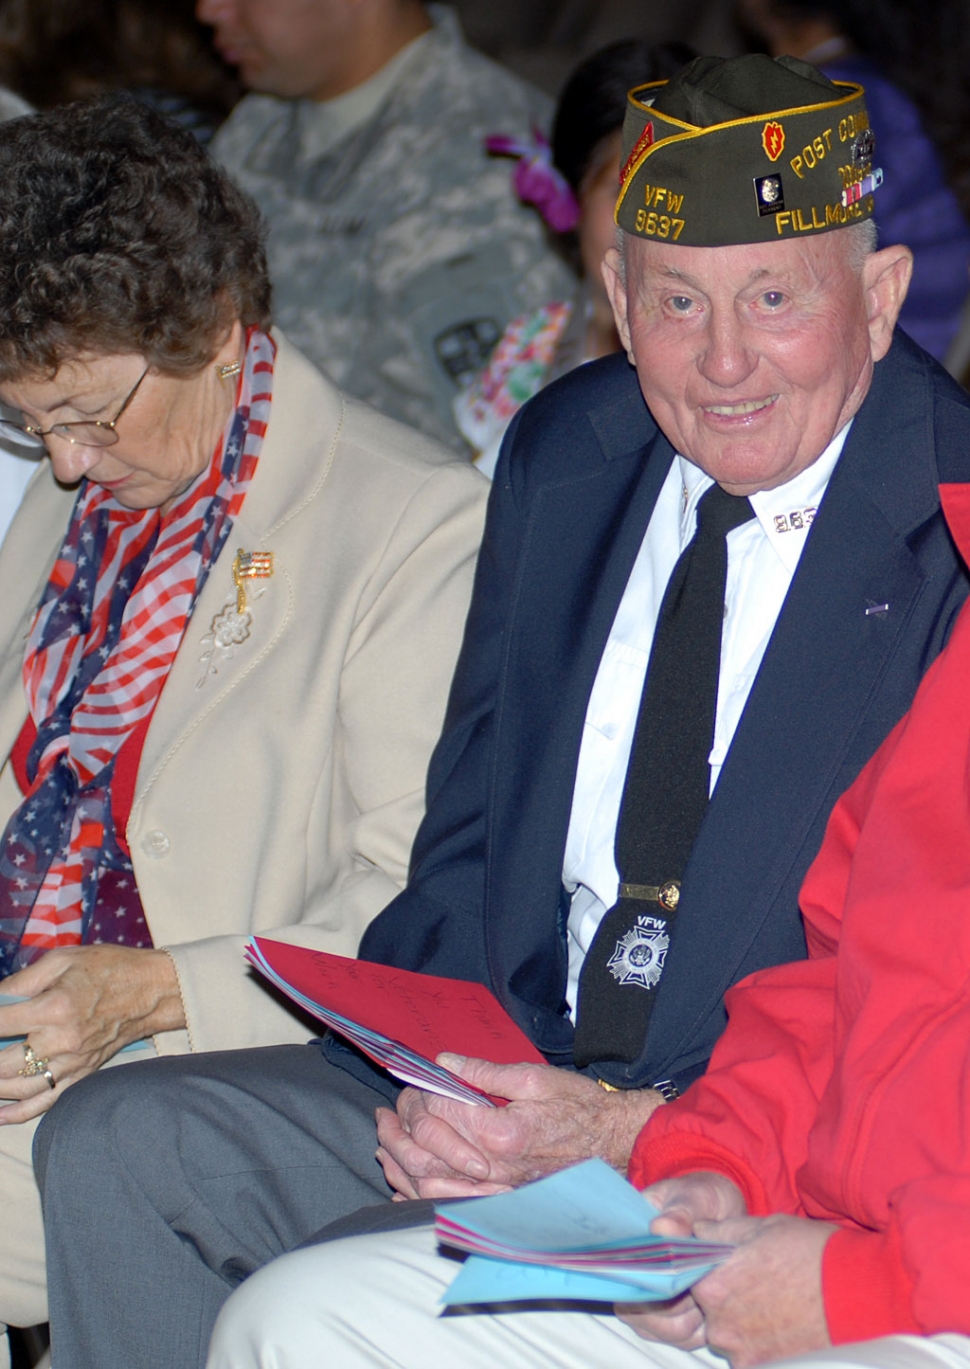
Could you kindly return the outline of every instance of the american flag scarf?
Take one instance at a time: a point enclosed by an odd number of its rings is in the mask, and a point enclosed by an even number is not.
[[[112,816],[111,787],[115,761],[126,739],[152,714],[210,569],[219,556],[255,471],[270,412],[275,344],[266,334],[250,329],[236,405],[208,467],[163,517],[157,509],[127,510],[96,483],[83,481],[64,541],[31,626],[22,672],[29,711],[38,732],[26,764],[30,788],[0,839],[0,979],[52,948],[86,941],[100,879],[106,869],[131,868],[117,840]]]

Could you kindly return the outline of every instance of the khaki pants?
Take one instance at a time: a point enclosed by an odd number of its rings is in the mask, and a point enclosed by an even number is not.
[[[626,1369],[726,1369],[726,1360],[705,1350],[690,1352],[642,1340],[615,1317],[576,1310],[510,1311],[495,1315],[475,1312],[440,1316],[439,1295],[456,1274],[456,1263],[437,1254],[431,1227],[343,1239],[284,1255],[244,1282],[227,1301],[215,1325],[207,1369],[427,1369],[429,1365],[481,1369],[585,1369],[595,1366]],[[896,1337],[814,1353],[784,1363],[794,1369],[970,1369],[970,1338],[949,1335],[934,1338]]]

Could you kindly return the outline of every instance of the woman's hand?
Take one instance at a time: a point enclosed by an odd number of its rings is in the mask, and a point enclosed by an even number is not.
[[[0,1099],[15,1100],[0,1106],[0,1125],[25,1122],[45,1112],[67,1086],[100,1067],[127,1044],[160,1031],[175,1030],[186,1024],[174,965],[166,952],[97,944],[53,950],[2,982],[2,992],[22,996],[28,1001],[0,1007],[0,1038],[26,1034],[35,1056],[46,1061],[57,1086],[52,1090],[43,1074],[22,1076],[25,1059],[23,1045],[18,1042],[0,1052]]]

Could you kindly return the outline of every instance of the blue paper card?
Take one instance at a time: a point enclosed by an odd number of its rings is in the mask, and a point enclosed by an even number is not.
[[[469,1256],[440,1301],[447,1305],[528,1301],[588,1301],[613,1303],[660,1301],[675,1297],[714,1268],[714,1264],[703,1265],[673,1274],[643,1274],[635,1285],[626,1279],[626,1270],[622,1279],[541,1265],[527,1264],[479,1256]]]
[[[658,1211],[644,1196],[600,1159],[593,1159],[513,1191],[468,1203],[436,1204],[436,1233],[442,1243],[470,1254],[442,1301],[448,1304],[554,1299],[592,1300],[608,1302],[670,1299],[697,1281],[731,1253],[730,1245],[701,1242],[694,1237],[676,1238],[653,1234],[649,1228]]]

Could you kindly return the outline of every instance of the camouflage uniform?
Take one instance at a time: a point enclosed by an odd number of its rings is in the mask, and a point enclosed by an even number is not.
[[[539,214],[518,204],[511,189],[512,162],[484,154],[482,137],[495,131],[521,136],[548,120],[549,104],[545,97],[465,45],[453,14],[433,6],[434,27],[392,60],[377,106],[334,141],[326,136],[333,109],[349,97],[323,104],[253,94],[242,101],[212,144],[216,155],[258,202],[270,225],[269,256],[274,288],[274,319],[290,338],[343,388],[392,416],[462,449],[450,406],[460,384],[482,366],[511,318],[571,293],[575,282],[546,242]]]

